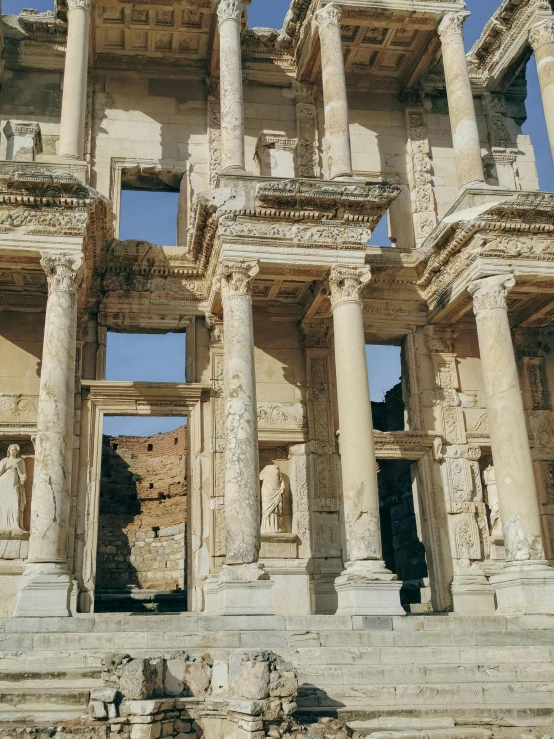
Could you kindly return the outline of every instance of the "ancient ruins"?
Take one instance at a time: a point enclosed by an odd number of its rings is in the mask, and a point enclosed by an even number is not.
[[[249,27],[247,0],[57,0],[53,13],[30,10],[1,18],[0,96],[0,737],[273,739],[308,736],[416,739],[520,739],[554,734],[554,194],[540,191],[532,142],[521,130],[527,112],[527,64],[535,57],[547,127],[554,152],[554,3],[549,0],[503,0],[469,53],[464,50],[464,0],[293,0],[281,30]],[[180,334],[187,347],[181,382],[113,380],[105,372],[112,345],[124,334]],[[176,245],[119,239],[127,190],[178,194]],[[370,398],[366,347],[397,346],[402,360],[384,398]],[[176,430],[151,438],[107,437],[105,417],[170,417]],[[377,245],[371,232],[386,221],[389,237]]]

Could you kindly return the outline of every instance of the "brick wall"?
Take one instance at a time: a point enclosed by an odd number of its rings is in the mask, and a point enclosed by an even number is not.
[[[186,455],[187,449],[187,431],[185,425],[173,431],[159,434],[149,437],[103,437],[97,567],[97,590],[120,590],[128,588],[171,590],[184,589],[185,553],[185,527],[187,511]]]

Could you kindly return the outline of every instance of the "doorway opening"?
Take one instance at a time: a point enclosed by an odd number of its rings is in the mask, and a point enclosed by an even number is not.
[[[408,460],[380,459],[378,463],[379,470],[378,475],[379,499],[383,556],[386,567],[396,574],[403,584],[400,593],[401,603],[407,612],[426,612],[430,606],[430,595],[425,548],[419,537],[418,532],[412,484],[412,462]]]
[[[125,416],[121,417],[105,417],[103,426],[95,598],[95,612],[187,611],[186,591],[187,459],[188,440],[187,418],[166,418]]]

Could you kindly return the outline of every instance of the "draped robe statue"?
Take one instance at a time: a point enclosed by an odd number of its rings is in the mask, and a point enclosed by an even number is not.
[[[496,544],[504,544],[503,528],[500,516],[500,509],[496,482],[494,466],[490,465],[484,470],[483,477],[486,487],[486,501],[490,509],[491,541]]]
[[[264,467],[260,474],[260,479],[262,483],[261,493],[262,507],[261,533],[278,533],[283,531],[283,503],[285,488],[285,484],[278,466],[271,464]]]
[[[25,507],[25,491],[24,484],[27,477],[24,459],[20,457],[20,447],[14,443],[8,449],[7,457],[0,461],[0,530],[6,530],[19,531],[23,530],[23,514]]]

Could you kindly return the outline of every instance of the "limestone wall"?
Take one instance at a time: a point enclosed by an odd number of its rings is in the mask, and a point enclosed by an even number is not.
[[[187,429],[183,426],[176,430],[149,437],[103,437],[103,446],[96,586],[98,590],[119,590],[127,587],[166,590],[184,589],[185,525],[187,515],[187,492],[186,473]]]
[[[204,82],[192,80],[164,78],[121,72],[97,73],[94,92],[93,157],[95,176],[92,183],[105,196],[110,196],[110,170],[112,158],[146,161],[151,160],[188,164],[200,179],[198,190],[208,186],[207,96]]]

